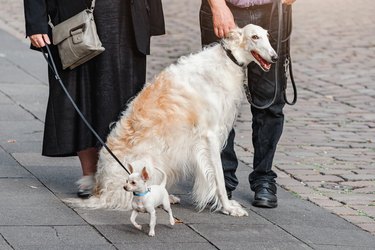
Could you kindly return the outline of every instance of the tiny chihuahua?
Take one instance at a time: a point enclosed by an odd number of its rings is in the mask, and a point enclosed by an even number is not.
[[[128,163],[128,167],[131,174],[129,176],[124,187],[125,190],[129,192],[133,192],[132,208],[133,208],[130,220],[135,227],[140,230],[142,229],[142,226],[138,224],[135,220],[139,212],[144,213],[150,213],[150,227],[149,236],[155,236],[155,232],[156,216],[155,208],[159,206],[159,205],[163,205],[164,210],[166,210],[169,214],[170,220],[170,224],[173,225],[175,224],[175,220],[172,214],[169,197],[168,193],[166,189],[166,174],[161,170],[157,168],[163,175],[163,179],[160,185],[155,185],[147,186],[147,182],[149,179],[149,175],[145,166],[140,173],[134,173],[133,167]]]

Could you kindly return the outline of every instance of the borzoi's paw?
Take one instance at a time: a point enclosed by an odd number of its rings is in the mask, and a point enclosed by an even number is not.
[[[142,226],[138,224],[137,225],[133,225],[139,230],[142,230]]]
[[[241,204],[234,200],[229,200],[230,205],[234,207],[237,207],[242,208]]]
[[[180,202],[180,198],[178,198],[178,197],[173,195],[169,195],[169,200],[170,204],[179,204]]]
[[[237,201],[233,200],[229,200],[229,206],[225,208],[222,208],[221,212],[228,215],[239,217],[244,216],[248,216],[248,214],[247,212]]]

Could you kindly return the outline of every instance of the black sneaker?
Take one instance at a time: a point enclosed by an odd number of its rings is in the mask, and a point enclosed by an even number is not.
[[[277,207],[278,203],[277,202],[276,191],[277,189],[275,184],[273,183],[260,183],[254,187],[254,193],[255,191],[254,199],[252,203],[252,205],[256,207],[269,208],[273,208]]]

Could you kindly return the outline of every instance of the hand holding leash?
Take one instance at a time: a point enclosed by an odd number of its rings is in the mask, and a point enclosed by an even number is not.
[[[216,36],[220,38],[224,38],[228,34],[230,30],[236,27],[236,25],[234,21],[234,18],[232,13],[226,4],[224,0],[220,1],[209,1],[210,7],[211,5],[212,14],[212,18],[214,31]]]
[[[35,34],[30,36],[29,35],[30,42],[31,40],[32,45],[38,48],[42,48],[42,47],[46,46],[46,44],[50,45],[51,43],[48,34]]]

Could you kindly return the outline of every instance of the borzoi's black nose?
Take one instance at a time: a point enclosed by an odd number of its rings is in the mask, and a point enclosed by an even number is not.
[[[279,56],[275,55],[271,57],[271,61],[274,63],[276,63],[278,59],[278,57]]]

